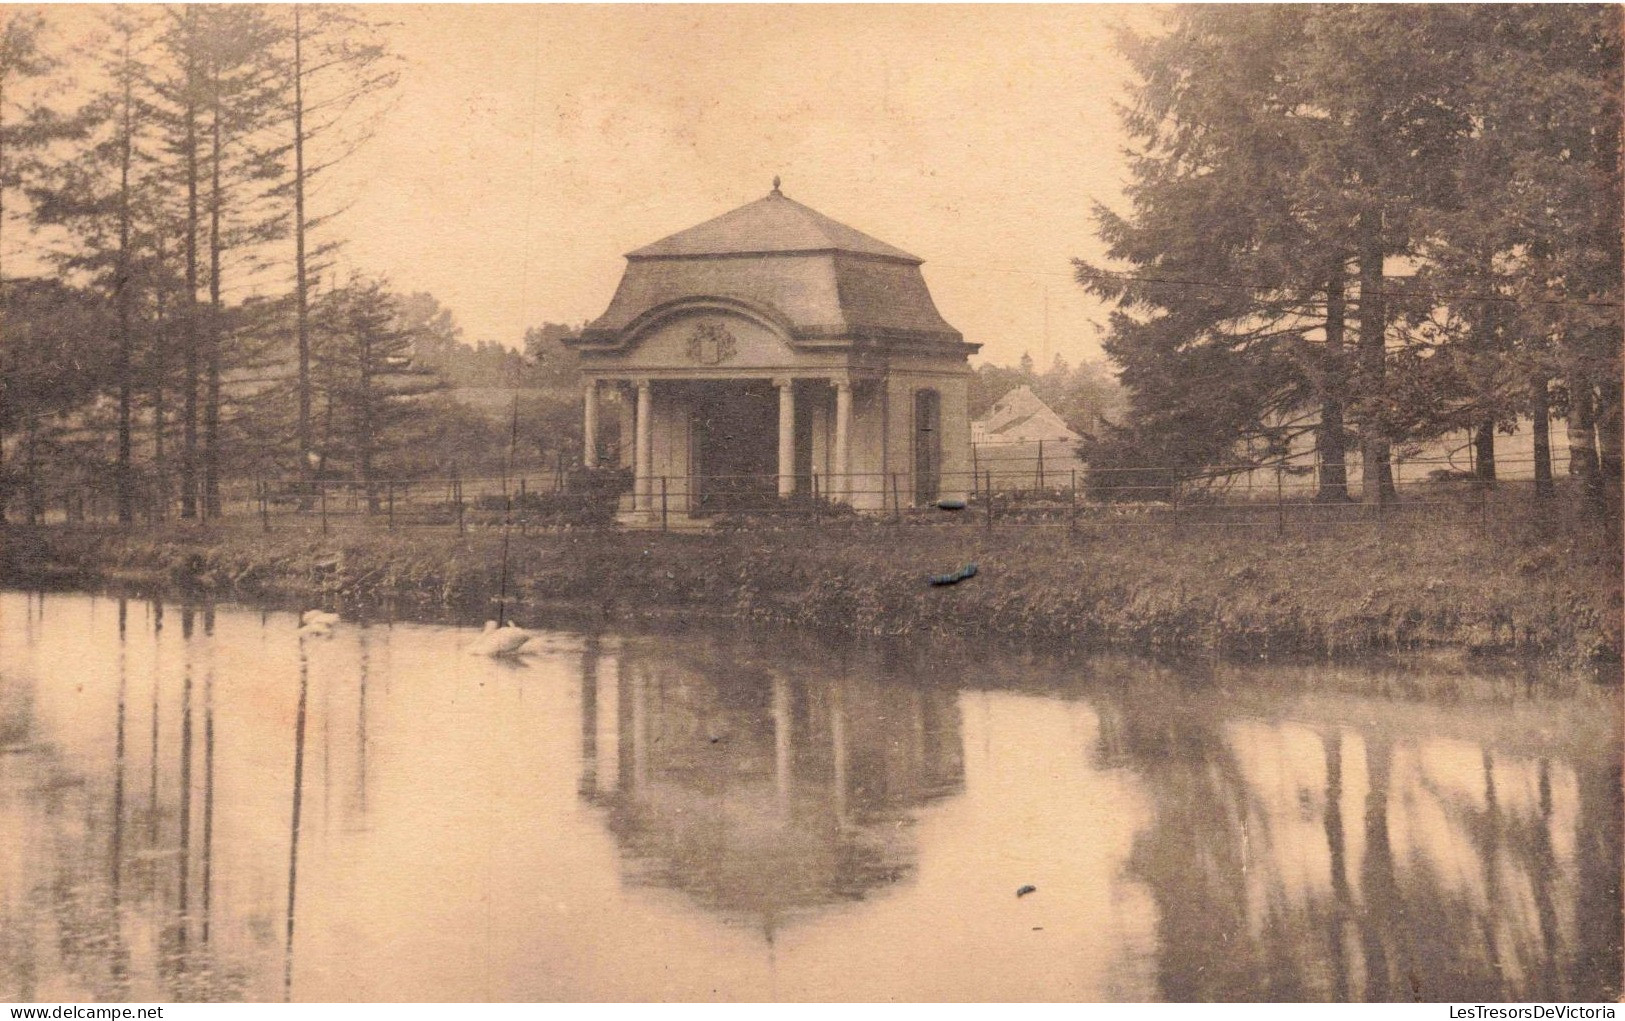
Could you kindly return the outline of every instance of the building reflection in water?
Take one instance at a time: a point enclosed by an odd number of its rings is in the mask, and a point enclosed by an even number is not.
[[[333,998],[374,975],[373,992],[502,997],[750,996],[867,994],[1101,998],[1494,1001],[1615,999],[1621,988],[1620,692],[1561,674],[1539,682],[1411,667],[1160,665],[1110,656],[1060,663],[988,655],[943,681],[941,663],[693,638],[606,639],[477,676],[453,633],[431,628],[351,628],[332,640],[300,645],[293,616],[67,594],[0,596],[0,999],[34,1002]],[[659,960],[605,951],[659,944]],[[493,979],[453,986],[488,965]]]
[[[965,765],[956,690],[849,670],[736,661],[726,645],[691,643],[651,646],[626,641],[613,659],[590,640],[582,659],[582,797],[606,811],[608,827],[622,846],[633,870],[632,881],[680,890],[706,908],[759,925],[768,936],[795,912],[866,897],[910,876],[916,859],[909,826],[919,808],[962,789]]]

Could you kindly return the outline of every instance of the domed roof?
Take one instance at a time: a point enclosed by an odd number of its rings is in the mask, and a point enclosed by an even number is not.
[[[627,254],[627,268],[608,309],[584,330],[579,340],[590,346],[618,346],[629,341],[649,315],[692,299],[725,299],[763,310],[785,325],[795,341],[892,340],[963,346],[963,337],[938,313],[920,270],[921,259],[845,225],[783,195],[776,179],[774,190],[765,197]]]
[[[783,195],[776,183],[772,192],[767,196],[629,253],[628,259],[669,258],[836,251],[920,263],[919,258],[843,224]]]

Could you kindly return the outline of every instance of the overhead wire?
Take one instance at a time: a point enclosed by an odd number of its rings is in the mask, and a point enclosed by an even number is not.
[[[1196,287],[1253,292],[1278,290],[1278,286],[1258,283],[1177,277],[1154,277],[1131,273],[1081,268],[1068,272],[1029,270],[997,266],[973,266],[932,261],[930,266],[962,271],[999,273],[1032,277],[1062,277],[1076,281],[1084,277],[1097,279],[1171,286]],[[1397,289],[1384,288],[1372,290],[1374,295],[1398,298],[1427,298],[1468,302],[1489,302],[1514,305],[1535,305],[1613,308],[1625,307],[1625,302],[1604,300],[1549,297],[1524,297],[1490,294],[1473,294],[1432,289]]]

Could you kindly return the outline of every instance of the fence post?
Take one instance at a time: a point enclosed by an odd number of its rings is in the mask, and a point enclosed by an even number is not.
[[[263,477],[259,481],[259,500],[262,529],[264,533],[270,533],[269,507],[268,509],[269,499],[268,484]]]
[[[666,531],[668,527],[667,476],[663,475],[660,478],[661,512],[661,531]]]
[[[1278,463],[1276,467],[1277,511],[1277,531],[1278,535],[1284,534],[1284,499],[1283,476],[1283,466]]]
[[[318,481],[319,490],[322,533],[324,536],[328,534],[329,530],[327,507],[327,491],[325,480]]]
[[[1044,442],[1042,438],[1038,442],[1037,476],[1037,485],[1040,490],[1045,489],[1044,452]]]
[[[994,500],[991,468],[986,472],[986,529],[991,530],[993,526],[994,508]]]
[[[900,524],[902,520],[902,516],[899,492],[899,486],[898,473],[893,472],[891,478],[892,500],[895,517],[896,522]]]
[[[1076,531],[1078,506],[1077,495],[1077,472],[1074,467],[1070,472],[1070,506],[1068,524],[1069,531]]]
[[[454,487],[459,534],[466,534],[465,504],[463,497],[461,478],[454,480]]]

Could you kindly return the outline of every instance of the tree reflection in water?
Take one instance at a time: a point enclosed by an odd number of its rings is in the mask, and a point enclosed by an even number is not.
[[[1525,710],[1513,685],[1478,681],[1476,695],[1443,712],[1397,700],[1364,700],[1357,718],[1344,713],[1354,702],[1318,696],[1237,699],[1215,678],[1211,689],[1194,691],[1155,668],[1141,668],[1139,677],[1102,701],[1111,753],[1144,776],[1156,805],[1155,822],[1137,840],[1132,872],[1151,886],[1158,913],[1161,994],[1172,1000],[1271,999],[1451,1000],[1614,999],[1620,990],[1620,770],[1615,761],[1559,757],[1568,735],[1519,730],[1516,717]],[[1278,669],[1275,679],[1291,688],[1308,681],[1324,690],[1329,674],[1358,679],[1359,672],[1316,667],[1312,677]],[[1473,727],[1503,711],[1515,718],[1506,726]]]
[[[0,935],[0,969],[0,995],[27,1001],[41,998],[122,1000],[162,998],[189,1001],[241,999],[247,983],[243,969],[223,965],[212,952],[207,918],[212,890],[212,703],[193,706],[190,691],[197,606],[181,607],[184,682],[180,706],[178,783],[172,789],[158,754],[161,672],[155,669],[138,681],[151,685],[153,743],[148,750],[149,797],[133,804],[127,794],[133,769],[130,713],[138,680],[130,670],[132,603],[115,599],[117,640],[107,678],[115,692],[110,776],[85,768],[85,750],[41,740],[32,715],[0,711],[0,745],[10,751],[0,793],[0,808],[24,806],[21,842],[35,858],[23,872],[38,877],[35,885],[0,893]],[[155,602],[144,606],[151,646],[144,650],[155,662],[163,634],[163,606]],[[192,715],[203,713],[204,751],[201,776],[193,776]],[[204,642],[212,633],[213,608],[204,607]],[[192,801],[202,802],[203,819],[193,818]],[[63,988],[61,974],[75,975],[75,983]],[[138,968],[152,984],[136,981]]]
[[[528,667],[471,662],[446,628],[358,628],[308,648],[297,643],[294,617],[231,609],[205,607],[0,592],[0,897],[0,997],[22,1001],[331,998],[367,978],[370,991],[486,997],[740,996],[935,993],[1220,999],[1594,1000],[1617,997],[1621,966],[1619,693],[1558,672],[1532,681],[1462,667],[1157,664],[1114,656],[1058,661],[999,655],[946,663],[931,650],[856,652],[705,636],[571,639]]]
[[[634,881],[681,890],[709,909],[748,919],[769,935],[794,911],[863,898],[907,877],[915,867],[909,827],[916,809],[961,789],[965,773],[957,691],[950,688],[858,671],[734,660],[736,649],[696,643],[655,647],[624,642],[607,684],[597,643],[589,642],[582,664],[583,707],[582,795],[606,810],[608,825],[635,865]],[[600,720],[614,721],[607,742],[600,739]],[[612,765],[605,761],[605,743],[613,745]]]

